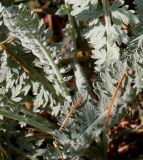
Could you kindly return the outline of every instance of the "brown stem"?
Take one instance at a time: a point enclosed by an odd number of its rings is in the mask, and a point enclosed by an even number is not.
[[[107,124],[109,120],[112,107],[115,99],[118,91],[120,87],[122,82],[126,75],[128,71],[128,68],[126,68],[126,70],[122,75],[122,76],[119,80],[116,88],[113,95],[108,107],[108,109],[105,120],[105,124]]]

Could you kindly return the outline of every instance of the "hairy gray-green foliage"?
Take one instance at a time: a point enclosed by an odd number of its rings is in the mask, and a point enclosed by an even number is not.
[[[97,61],[95,62],[96,68],[95,66],[96,71],[99,70],[106,68],[109,64],[119,60],[120,56],[120,47],[122,43],[127,44],[129,38],[127,34],[127,30],[121,29],[122,25],[123,24],[127,25],[131,25],[131,26],[138,23],[138,19],[135,15],[133,10],[128,10],[128,6],[124,5],[124,1],[122,0],[115,0],[112,5],[108,5],[108,1],[101,1],[102,5],[96,0],[95,1],[91,0],[84,2],[83,1],[67,0],[67,3],[73,4],[72,9],[73,9],[71,13],[74,16],[78,19],[82,21],[83,19],[83,21],[87,20],[88,22],[87,29],[86,27],[84,35],[88,40],[88,42],[92,44],[93,48],[93,58]],[[110,23],[112,22],[113,24]]]
[[[135,85],[134,86],[138,91],[138,92],[142,90],[142,86],[143,82],[142,80],[143,76],[142,71],[143,65],[142,67],[143,59],[143,55],[142,57],[143,51],[143,34],[142,29],[143,29],[142,25],[136,27],[136,31],[133,33],[137,33],[137,32],[139,33],[135,35],[133,39],[132,39],[128,45],[127,49],[125,51],[126,54],[128,52],[130,56],[128,59],[129,63],[128,64],[129,66],[132,70],[132,77],[134,80]]]
[[[69,121],[68,123],[63,130],[65,132],[56,132],[57,137],[58,135],[59,142],[63,147],[62,149],[64,154],[69,158],[73,156],[77,156],[82,155],[91,144],[94,140],[97,143],[103,140],[100,139],[100,135],[105,129],[105,116],[107,112],[107,108],[112,95],[115,89],[117,82],[125,70],[126,68],[126,64],[121,63],[123,62],[119,62],[113,65],[112,65],[103,72],[101,74],[98,82],[96,82],[95,89],[95,91],[99,98],[99,102],[95,101],[93,101],[90,96],[84,101],[82,103],[80,107]],[[127,85],[130,86],[132,81],[130,78],[126,78],[128,79],[124,80],[124,84],[119,92],[111,114],[110,121],[110,125],[116,124],[124,115],[124,112],[129,102],[128,99],[130,95],[130,101],[132,101],[135,95],[131,97],[131,91],[129,94],[127,89],[126,88]],[[61,109],[61,116],[60,121],[64,121],[62,119],[66,116],[68,112],[66,108]],[[118,112],[118,116],[116,116],[117,114]]]
[[[134,11],[128,10],[128,6],[125,6],[123,0],[114,0],[110,6],[107,0],[102,1],[92,0],[66,0],[64,5],[59,9],[58,14],[62,15],[66,14],[74,16],[77,20],[84,22],[84,27],[83,34],[91,45],[93,53],[92,57],[95,59],[95,69],[96,79],[92,81],[93,91],[97,96],[98,101],[94,99],[92,94],[88,94],[88,84],[80,69],[76,65],[75,77],[79,94],[74,90],[73,102],[67,100],[69,95],[65,82],[69,77],[61,75],[70,72],[70,67],[59,67],[58,63],[63,57],[59,56],[60,44],[49,45],[48,40],[50,37],[50,30],[45,28],[43,22],[39,22],[37,15],[28,11],[26,7],[22,5],[18,6],[12,6],[4,9],[0,3],[0,31],[3,35],[1,42],[7,39],[11,35],[16,38],[12,41],[2,44],[0,50],[0,61],[1,65],[0,76],[0,83],[1,87],[0,92],[0,115],[9,118],[20,121],[22,127],[25,123],[52,135],[58,144],[65,159],[77,160],[81,158],[92,143],[101,144],[104,149],[105,140],[109,136],[103,137],[109,127],[117,123],[123,118],[129,103],[132,103],[137,94],[143,89],[143,55],[143,36],[141,0],[136,0],[137,7],[136,16]],[[26,153],[32,148],[32,155],[25,154],[28,158],[35,159],[43,154],[43,158],[48,159],[56,159],[61,158],[50,143],[45,149],[40,150],[43,140],[36,141],[22,145],[18,140],[21,155],[30,143],[30,146]],[[76,110],[65,125],[63,129],[59,131],[55,125],[33,112],[41,113],[47,111],[55,115],[58,121],[58,125],[62,124],[70,110],[82,96],[83,98]],[[125,71],[128,66],[129,70],[128,73],[124,79],[116,97],[111,114],[108,126],[105,125],[105,118],[110,100],[116,88],[117,83]],[[30,110],[26,110],[23,105],[26,100],[33,102],[33,108]],[[132,37],[128,37],[128,31],[122,28],[123,24],[132,26]],[[6,133],[8,127],[5,123],[1,125],[2,130],[1,134]],[[126,49],[121,49],[122,43],[127,45]],[[95,145],[94,150],[99,150],[98,145]],[[5,146],[7,147],[9,140],[8,138]],[[75,36],[72,40],[74,45],[74,38],[79,35],[73,35]],[[69,50],[72,51],[77,49],[75,47]],[[30,136],[27,132],[23,136]],[[34,148],[38,153],[33,153]],[[71,33],[73,28],[68,32]],[[29,96],[30,92],[33,95]]]
[[[106,26],[103,24],[98,22],[99,18],[98,15],[93,21],[87,17],[93,18],[87,14],[94,13],[94,17],[97,12],[101,9],[99,16],[103,16],[103,11],[100,6],[96,12],[92,10],[89,6],[98,3],[94,1],[81,1],[67,0],[67,4],[68,3],[72,4],[72,10],[71,14],[80,20],[84,20],[89,21],[89,28],[87,28],[85,36],[91,40],[90,42],[94,48],[93,54],[94,53],[96,54],[92,57],[96,59],[96,70],[101,69],[99,74],[97,80],[94,85],[95,91],[99,98],[99,102],[94,103],[87,100],[82,106],[74,115],[70,120],[65,129],[65,133],[57,133],[58,137],[63,140],[58,142],[62,144],[62,145],[66,155],[69,156],[68,158],[76,159],[81,153],[81,156],[94,140],[95,141],[98,142],[102,140],[99,137],[100,133],[104,131],[104,122],[107,109],[110,100],[115,90],[116,85],[119,80],[126,69],[126,67],[129,67],[129,72],[126,78],[123,80],[122,85],[119,91],[114,104],[110,119],[110,125],[116,123],[123,117],[128,104],[132,102],[137,94],[142,90],[142,73],[141,75],[142,69],[142,25],[136,26],[133,32],[135,36],[129,39],[128,35],[126,30],[121,29],[121,24],[132,25],[139,23],[137,16],[133,15],[134,11],[128,9],[128,7],[123,5],[123,1],[116,1],[108,8],[112,16],[112,20],[114,24],[110,26]],[[120,52],[119,46],[123,43],[128,45],[125,51]],[[107,49],[109,49],[109,54],[114,54],[114,56],[107,55]],[[118,58],[118,62],[115,63],[118,54],[122,54]],[[67,111],[63,110],[63,113],[68,113]],[[105,45],[108,43],[109,44],[106,48]],[[102,70],[104,66],[105,70]],[[87,104],[88,110],[86,107]]]
[[[38,16],[32,12],[28,11],[28,10],[25,6],[21,5],[17,6],[12,6],[4,10],[3,14],[4,20],[5,25],[7,26],[13,36],[19,38],[21,41],[23,46],[31,50],[32,52],[40,61],[46,67],[47,73],[49,70],[49,77],[53,84],[55,83],[55,87],[58,94],[63,92],[63,95],[66,99],[68,95],[68,90],[63,80],[63,77],[59,70],[58,66],[57,65],[54,61],[54,57],[51,52],[47,45],[47,39],[51,38],[50,37],[50,33],[48,29],[45,29],[45,26],[41,20],[39,23]]]
[[[38,65],[36,69],[35,70],[36,64],[30,62],[35,60],[35,57],[32,56],[31,52],[30,52],[22,47],[20,43],[16,41],[12,43],[14,44],[9,45],[5,45],[6,49],[1,56],[1,69],[0,74],[1,76],[0,81],[6,84],[6,91],[12,99],[12,100],[16,102],[22,101],[24,102],[27,98],[27,96],[31,91],[34,97],[29,99],[29,101],[33,101],[34,106],[33,110],[36,112],[42,111],[45,107],[49,101],[54,104],[59,104],[56,102],[58,97],[54,91],[54,88],[45,76],[44,72],[42,70]],[[17,62],[19,64],[16,64],[16,60]],[[42,107],[42,108],[39,107],[43,106]],[[22,66],[23,68],[20,67]]]
[[[13,100],[20,102],[21,98],[17,96],[26,96],[31,90],[34,95],[34,99],[31,101],[34,101],[34,106],[33,110],[36,112],[42,111],[49,101],[57,106],[57,111],[52,113],[57,115],[59,108],[57,105],[60,102],[62,102],[62,96],[68,99],[68,96],[65,97],[62,93],[68,92],[66,87],[64,83],[65,78],[61,74],[56,63],[60,62],[60,56],[58,56],[59,50],[59,46],[52,46],[48,47],[45,43],[48,39],[50,35],[49,29],[45,30],[45,25],[41,22],[39,23],[37,15],[32,13],[32,16],[30,13],[24,6],[20,6],[21,10],[18,11],[18,7],[14,6],[13,8],[9,9],[12,13],[7,14],[6,8],[3,13],[5,22],[10,30],[10,35],[15,36],[21,40],[22,45],[18,42],[13,42],[13,44],[8,46],[11,53],[12,58],[4,54],[2,58],[2,65],[4,69],[0,71],[5,77],[7,86],[7,89],[11,88]],[[20,65],[19,67],[10,60],[10,58],[18,59],[15,61],[22,63],[23,67],[29,75],[34,81],[29,81],[27,76],[22,70],[19,75]],[[57,75],[58,73],[61,82],[56,81],[56,75],[53,71],[53,68],[47,63],[49,63],[45,57],[46,54],[50,54],[47,56],[54,59],[51,62],[57,70]],[[8,59],[13,64],[7,67],[5,66]],[[10,23],[7,16],[11,14],[12,18]],[[1,31],[7,29],[2,23]],[[28,48],[33,51],[33,57],[31,52],[25,49]],[[33,17],[32,23],[28,24],[32,17]],[[25,23],[23,23],[23,18],[25,15]],[[45,53],[45,51],[47,50],[51,52],[51,53]],[[67,73],[64,69],[62,73]],[[62,86],[66,89],[61,90]],[[9,52],[6,48],[5,52]],[[59,86],[59,83],[63,84],[63,85]],[[9,67],[9,72],[6,71]],[[39,44],[43,42],[45,44]],[[40,45],[42,49],[40,51]],[[42,54],[44,51],[45,55]],[[15,76],[16,78],[11,78]],[[20,15],[19,11],[22,14]],[[26,89],[26,93],[24,93],[25,91]],[[7,39],[6,38],[1,40]],[[55,58],[55,63],[54,61]],[[21,78],[20,76],[21,73]],[[19,81],[20,78],[20,83]],[[43,108],[38,108],[41,107]]]

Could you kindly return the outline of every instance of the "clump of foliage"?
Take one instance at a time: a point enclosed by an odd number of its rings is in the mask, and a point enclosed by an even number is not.
[[[143,34],[143,17],[142,0],[134,0],[134,10],[129,7],[124,0],[85,0],[66,0],[59,7],[55,14],[61,16],[67,16],[69,25],[63,29],[64,38],[70,39],[68,49],[62,50],[62,41],[51,42],[52,31],[46,27],[43,21],[39,19],[38,15],[32,11],[24,4],[19,5],[0,3],[0,61],[1,65],[0,76],[0,113],[1,117],[0,124],[0,137],[1,141],[0,146],[1,159],[42,159],[46,160],[65,159],[75,160],[87,158],[92,159],[108,159],[107,152],[108,143],[110,140],[107,133],[109,128],[115,124],[119,123],[121,119],[127,115],[127,111],[130,107],[137,108],[142,101],[136,102],[136,98],[143,89]],[[83,53],[87,49],[89,53],[89,59],[85,55],[84,66],[81,62],[82,57],[78,56],[79,52]],[[73,60],[68,63],[64,64],[67,56]],[[75,82],[73,86],[68,84],[73,78]],[[89,77],[87,72],[94,72]]]

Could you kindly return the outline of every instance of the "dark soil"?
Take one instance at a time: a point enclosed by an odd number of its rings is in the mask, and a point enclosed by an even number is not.
[[[120,124],[115,126],[110,129],[109,134],[111,140],[109,143],[109,152],[108,150],[110,160],[143,160],[143,129],[141,129],[141,127],[137,129],[137,127],[141,126],[142,125],[142,121],[140,119],[136,118],[137,119],[131,118],[124,118],[126,119],[122,120]]]

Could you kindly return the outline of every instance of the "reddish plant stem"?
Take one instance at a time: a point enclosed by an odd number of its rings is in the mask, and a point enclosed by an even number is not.
[[[62,130],[65,125],[69,119],[70,117],[73,113],[79,106],[80,105],[82,100],[83,100],[83,99],[82,95],[78,100],[73,106],[70,111],[67,115],[61,126],[59,130]]]
[[[112,107],[117,94],[122,82],[126,75],[129,69],[127,67],[126,70],[122,75],[122,76],[119,80],[116,88],[113,95],[108,107],[108,108],[105,120],[105,124],[107,124],[109,120]]]

